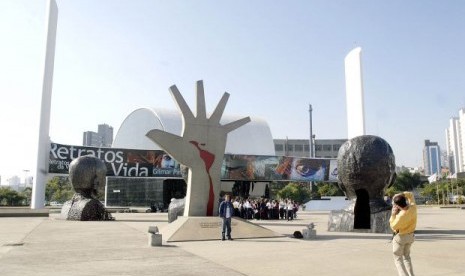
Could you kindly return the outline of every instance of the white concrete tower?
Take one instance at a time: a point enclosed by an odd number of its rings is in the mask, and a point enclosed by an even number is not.
[[[361,48],[357,47],[350,52],[345,58],[345,69],[346,91],[347,114],[348,126],[348,139],[365,134],[364,104],[363,87],[361,60]]]
[[[31,203],[31,209],[39,209],[44,207],[45,197],[45,183],[48,170],[48,162],[50,147],[49,128],[50,130],[50,121],[51,99],[54,67],[55,47],[57,26],[58,10],[55,0],[49,0],[47,3],[47,11],[46,16],[47,20],[46,31],[46,49],[43,76],[43,84],[41,106],[39,132],[38,147],[36,173],[34,178]]]

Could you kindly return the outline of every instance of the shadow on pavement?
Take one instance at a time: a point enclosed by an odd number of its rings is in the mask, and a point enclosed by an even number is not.
[[[419,230],[415,231],[415,239],[418,240],[465,240],[465,230],[440,229],[433,229],[429,230]]]
[[[358,240],[369,240],[367,239],[374,240],[391,240],[392,236],[390,235],[386,235],[380,236],[379,234],[375,235],[343,235],[345,234],[337,235],[320,235],[317,233],[315,240],[335,240],[339,239]]]
[[[120,222],[144,222],[142,223],[151,222],[165,222],[165,223],[168,221],[164,220],[149,220],[133,219],[134,220],[130,219],[115,219],[115,221]]]
[[[262,223],[254,221],[255,222],[251,222],[253,223],[262,226],[282,226],[286,227],[291,226],[301,226],[305,227],[309,224],[298,223],[300,224],[292,223],[287,224],[283,223]]]

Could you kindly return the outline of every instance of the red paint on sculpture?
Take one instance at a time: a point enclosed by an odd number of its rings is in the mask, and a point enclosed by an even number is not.
[[[209,197],[207,205],[207,216],[213,216],[213,210],[214,196],[213,185],[212,180],[210,174],[210,169],[213,164],[215,159],[215,155],[208,151],[204,150],[199,147],[199,143],[196,141],[188,141],[192,144],[199,150],[199,153],[200,157],[204,162],[209,179],[210,184],[209,191]]]

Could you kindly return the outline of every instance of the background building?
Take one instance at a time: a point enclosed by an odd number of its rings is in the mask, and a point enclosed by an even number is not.
[[[83,133],[83,146],[96,146],[96,147],[100,146],[101,138],[98,134],[98,133],[91,131],[87,131]]]
[[[113,142],[113,127],[110,126],[106,124],[101,124],[99,125],[98,126],[98,131],[97,133],[92,131],[87,131],[83,133],[83,146],[104,147],[111,147],[111,146]]]
[[[447,169],[447,171],[450,171],[450,166],[449,159],[447,153],[448,152],[443,149],[442,148],[440,153],[441,161],[441,167],[442,165],[443,169]]]
[[[347,141],[349,140],[345,139],[317,139],[319,140],[315,140],[315,157],[324,158],[337,158],[340,147]]]
[[[425,140],[425,142],[423,152],[423,160],[425,172],[425,175],[431,175],[435,174],[440,175],[441,171],[441,157],[440,148],[437,142],[432,142],[429,140]]]
[[[465,172],[465,140],[465,109],[463,108],[459,110],[459,117],[452,117],[449,121],[449,126],[446,130],[446,146],[447,158],[449,165],[450,172],[453,174],[460,172]]]
[[[98,125],[98,133],[101,137],[102,146],[105,147],[111,147],[111,146],[113,142],[113,127],[110,126],[106,124],[102,124]]]
[[[310,151],[309,144],[310,144],[308,139],[274,139],[273,142],[274,142],[275,150],[277,156],[309,157],[310,157]],[[314,141],[314,152],[315,158],[337,158],[338,153],[339,149],[348,139],[318,139]]]
[[[306,157],[310,157],[310,149],[309,144],[310,144],[308,139],[273,139],[276,156],[283,156]]]
[[[143,149],[146,150],[163,150],[145,135],[147,132],[153,129],[159,129],[177,135],[181,135],[182,129],[182,115],[178,111],[155,108],[141,108],[134,111],[126,117],[117,132],[112,147],[117,148]],[[250,117],[251,121],[243,126],[227,134],[228,135],[225,152],[227,154],[262,155],[275,155],[271,131],[266,121],[256,117]],[[220,122],[222,125],[242,118],[246,116],[232,116],[224,114]]]

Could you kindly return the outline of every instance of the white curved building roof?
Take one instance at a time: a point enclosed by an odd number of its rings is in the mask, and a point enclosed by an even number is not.
[[[134,111],[128,115],[121,125],[117,133],[113,142],[112,147],[117,148],[143,149],[146,150],[163,150],[156,144],[144,135],[152,129],[158,129],[178,135],[181,135],[182,127],[182,115],[178,111],[155,108],[141,108]],[[275,155],[274,144],[270,129],[266,121],[258,118],[250,117],[251,121],[245,125],[229,133],[226,146],[225,153],[230,154],[263,155]],[[233,116],[223,115],[221,124],[225,124],[242,118],[247,116]]]

